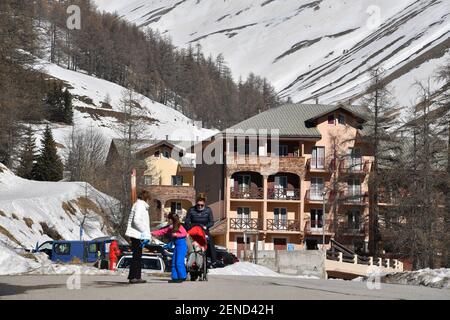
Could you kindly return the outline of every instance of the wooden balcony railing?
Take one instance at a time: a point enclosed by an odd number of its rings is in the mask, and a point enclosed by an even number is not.
[[[333,220],[325,220],[323,223],[323,220],[307,220],[305,226],[305,233],[308,234],[322,234],[325,230],[325,233],[329,233],[331,229],[332,221]]]
[[[356,191],[342,191],[340,195],[340,200],[345,204],[355,204],[364,205],[368,203],[369,197],[368,192]]]
[[[273,219],[267,219],[267,230],[276,231],[290,231],[299,232],[301,228],[300,227],[300,220],[293,220]]]
[[[300,200],[300,189],[296,188],[269,188],[268,191],[268,199],[279,200]]]
[[[323,194],[324,190],[316,189],[310,189],[306,191],[305,197],[305,201],[306,203],[318,201],[318,202],[322,202],[324,199],[327,201],[329,197],[329,193],[328,193],[324,196]]]
[[[363,223],[353,223],[343,222],[338,224],[338,226],[340,233],[350,235],[364,235],[366,230],[365,229],[365,224]]]
[[[260,219],[242,218],[231,218],[230,221],[230,229],[237,230],[256,230],[261,229]]]
[[[236,188],[232,187],[230,190],[230,194],[232,199],[263,199],[264,197],[264,190],[262,187],[258,187],[242,188],[240,187]]]
[[[342,173],[365,174],[369,173],[371,161],[367,160],[362,159],[364,158],[359,158],[357,159],[351,159],[353,160],[345,159],[341,160],[339,166],[339,172]]]
[[[321,162],[325,165],[322,166],[312,165],[312,159],[308,159],[306,163],[306,167],[307,171],[312,172],[325,172],[329,171],[330,172],[335,170],[336,168],[336,159],[333,159],[328,162],[330,163],[326,163],[326,160],[320,161]]]

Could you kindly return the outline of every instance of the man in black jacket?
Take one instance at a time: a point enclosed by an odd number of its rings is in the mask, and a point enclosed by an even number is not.
[[[203,227],[208,237],[208,254],[211,258],[212,265],[214,266],[217,260],[217,256],[213,239],[208,230],[214,225],[214,220],[212,210],[206,206],[206,199],[203,195],[199,195],[196,200],[196,205],[188,210],[187,215],[185,221],[185,226],[189,229],[195,225],[199,225]]]

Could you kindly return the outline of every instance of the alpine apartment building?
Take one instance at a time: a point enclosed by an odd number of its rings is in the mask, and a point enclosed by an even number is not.
[[[208,198],[208,204],[213,210],[217,222],[211,231],[217,243],[239,253],[244,247],[244,241],[251,250],[256,243],[260,250],[283,250],[318,247],[324,240],[326,245],[332,237],[352,250],[366,251],[369,239],[368,176],[371,169],[372,159],[370,147],[362,141],[366,121],[363,107],[343,105],[289,104],[259,114],[238,124],[207,141],[202,141],[201,154],[197,149],[196,192],[205,192]],[[215,164],[204,160],[206,154],[212,155],[216,160]]]

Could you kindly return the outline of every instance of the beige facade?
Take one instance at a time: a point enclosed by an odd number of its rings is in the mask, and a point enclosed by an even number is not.
[[[369,239],[368,226],[368,177],[372,160],[370,148],[360,142],[360,118],[344,109],[336,108],[314,120],[321,137],[279,136],[279,156],[267,145],[258,145],[257,155],[247,151],[242,155],[236,155],[237,150],[230,150],[228,141],[223,141],[226,154],[226,163],[218,171],[222,171],[223,195],[218,197],[212,194],[210,205],[221,212],[215,211],[216,218],[220,221],[212,231],[216,238],[216,242],[233,251],[243,250],[245,236],[248,243],[247,248],[251,249],[258,242],[258,248],[268,250],[286,250],[289,244],[296,249],[308,247],[320,246],[324,235],[326,239],[325,244],[329,245],[329,239],[333,238],[352,249],[365,250]],[[277,164],[275,169],[261,160],[260,154],[267,155]],[[197,178],[202,181],[206,178],[198,176],[203,174],[198,169]],[[210,171],[207,176],[215,176]]]

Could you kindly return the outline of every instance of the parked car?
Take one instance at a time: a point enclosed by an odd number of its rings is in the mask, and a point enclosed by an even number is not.
[[[239,262],[239,259],[232,253],[228,252],[226,248],[216,246],[217,259],[223,263],[225,265],[223,266],[231,265],[237,262]]]
[[[162,258],[159,254],[143,254],[141,261],[142,268],[142,272],[147,273],[165,273],[165,264]],[[122,271],[120,270],[125,270],[129,269],[132,259],[132,255],[126,254],[121,257],[118,262],[117,266],[117,270]]]
[[[104,269],[108,269],[109,258],[108,256],[110,243],[116,239],[113,237],[106,237],[85,241],[72,241],[68,240],[48,241],[41,244],[37,243],[35,247],[32,251],[33,253],[40,252],[46,253],[52,262],[69,263],[77,260],[83,263],[92,263],[100,261],[100,268]]]

